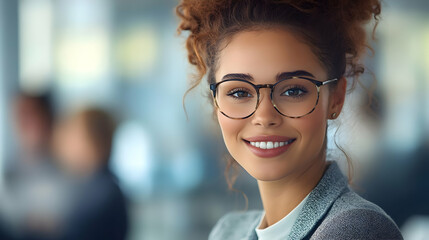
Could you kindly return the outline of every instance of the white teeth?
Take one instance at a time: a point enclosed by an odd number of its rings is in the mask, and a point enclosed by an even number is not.
[[[289,144],[293,142],[293,139],[285,142],[250,142],[251,145],[262,149],[271,149],[281,147]]]

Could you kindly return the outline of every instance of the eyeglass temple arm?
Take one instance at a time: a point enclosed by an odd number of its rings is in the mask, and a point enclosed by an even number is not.
[[[332,79],[321,82],[321,85],[324,85],[338,80],[338,78],[333,78],[335,79]]]
[[[214,83],[212,84],[210,84],[210,89],[212,90],[213,94],[214,97],[216,94],[216,84]]]

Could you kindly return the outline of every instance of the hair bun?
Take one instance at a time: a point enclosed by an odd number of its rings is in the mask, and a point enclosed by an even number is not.
[[[192,88],[196,86],[207,71],[211,69],[216,60],[216,46],[222,36],[233,28],[235,32],[252,25],[262,25],[268,23],[283,24],[287,25],[291,24],[313,32],[316,39],[320,40],[318,46],[332,45],[322,52],[332,59],[329,68],[337,68],[333,74],[339,76],[357,77],[363,70],[363,66],[359,62],[362,54],[369,45],[364,25],[373,19],[375,20],[374,31],[377,24],[381,9],[380,0],[182,0],[175,10],[181,21],[177,29],[179,33],[184,31],[189,32],[186,43],[188,54],[189,62],[197,67],[196,81]]]

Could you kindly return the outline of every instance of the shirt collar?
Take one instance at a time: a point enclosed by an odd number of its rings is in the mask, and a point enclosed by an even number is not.
[[[307,235],[308,235],[320,219],[324,217],[328,210],[339,196],[348,188],[347,180],[341,172],[336,162],[332,161],[327,163],[329,164],[323,176],[319,182],[309,195],[300,213],[293,226],[288,239],[303,239]],[[257,240],[257,235],[254,229],[260,221],[259,217],[252,225],[252,230],[245,239],[253,240]]]
[[[290,212],[290,213],[277,222],[272,225],[268,227],[263,229],[259,229],[259,228],[264,220],[265,222],[265,214],[262,215],[261,220],[258,226],[255,230],[257,234],[259,239],[285,239],[290,233],[294,224],[300,213],[305,203],[308,198],[309,194]]]

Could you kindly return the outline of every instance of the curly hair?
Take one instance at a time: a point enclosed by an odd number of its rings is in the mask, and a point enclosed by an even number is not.
[[[217,67],[218,56],[222,48],[236,33],[243,31],[283,27],[293,32],[310,46],[312,50],[326,69],[329,77],[336,78],[346,77],[353,80],[351,85],[353,89],[360,74],[364,73],[364,67],[360,62],[362,55],[369,47],[365,25],[374,19],[373,35],[378,22],[381,9],[381,0],[249,0],[182,0],[175,10],[181,21],[178,28],[179,34],[185,31],[189,32],[186,42],[189,62],[196,67],[197,73],[185,95],[200,84],[201,80],[206,76],[209,83],[216,82],[214,77]],[[234,165],[234,161],[229,161],[228,166]],[[231,188],[231,181],[227,181]]]

